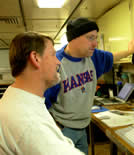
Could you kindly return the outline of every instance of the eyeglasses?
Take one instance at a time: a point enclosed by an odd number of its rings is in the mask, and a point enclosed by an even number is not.
[[[91,42],[96,40],[98,43],[98,37],[96,36],[85,36],[87,40],[91,41]]]

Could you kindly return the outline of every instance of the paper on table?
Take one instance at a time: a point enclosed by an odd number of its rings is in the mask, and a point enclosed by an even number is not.
[[[130,145],[134,148],[134,125],[129,125],[131,126],[128,126],[124,128],[118,129],[115,131],[117,135],[118,133],[118,137],[119,136],[123,139]]]
[[[103,122],[110,127],[114,127],[127,125],[134,124],[134,112],[125,112],[127,111],[123,112],[125,111],[113,110],[116,112],[113,112],[107,111],[96,114],[95,115],[97,118],[101,119],[102,123]]]

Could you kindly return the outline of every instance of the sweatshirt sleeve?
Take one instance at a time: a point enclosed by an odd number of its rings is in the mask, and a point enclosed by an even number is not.
[[[57,101],[57,97],[60,90],[60,84],[58,84],[52,87],[47,89],[44,94],[45,100],[45,104],[48,110],[51,106],[51,105]]]
[[[113,54],[110,52],[101,50],[95,49],[93,56],[91,58],[94,64],[96,70],[97,78],[98,78],[103,74],[110,71],[112,69],[113,61]]]
[[[75,148],[73,142],[68,138],[63,135],[61,131],[52,120],[47,117],[43,120],[42,118],[38,120],[32,120],[27,127],[25,131],[19,141],[18,144],[19,151],[20,153],[17,152],[16,154],[31,155],[83,155],[85,154],[79,151],[79,150]]]

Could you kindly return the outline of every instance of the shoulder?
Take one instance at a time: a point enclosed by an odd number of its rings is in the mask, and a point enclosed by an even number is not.
[[[61,48],[61,49],[56,51],[56,57],[61,61],[63,59],[64,55],[64,50],[67,45],[66,45]]]
[[[109,59],[113,60],[111,59],[113,59],[113,54],[111,52],[98,49],[95,49],[95,50],[92,57],[90,58],[94,61],[92,62],[97,61],[103,61],[108,58]]]

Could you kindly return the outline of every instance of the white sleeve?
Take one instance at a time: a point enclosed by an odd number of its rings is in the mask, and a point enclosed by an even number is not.
[[[79,150],[75,148],[72,142],[69,138],[65,137],[57,126],[53,124],[51,126],[50,122],[41,125],[33,126],[34,124],[30,125],[33,127],[27,129],[19,144],[19,148],[20,152],[21,153],[25,155],[83,155],[85,154],[79,151]]]

